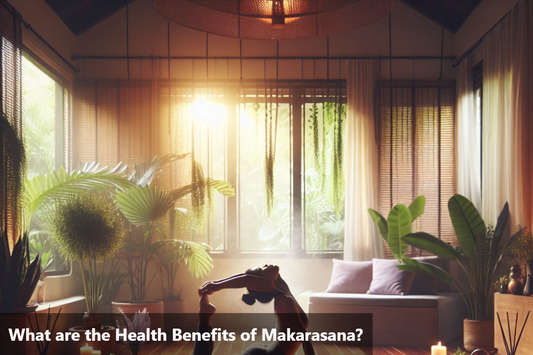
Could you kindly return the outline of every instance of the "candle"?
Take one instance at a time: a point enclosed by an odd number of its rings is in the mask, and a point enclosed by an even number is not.
[[[101,355],[101,351],[99,350],[93,350],[92,353],[92,355]]]
[[[441,346],[441,342],[439,342],[438,345],[435,345],[431,347],[431,355],[447,355],[447,351],[446,346]]]
[[[86,346],[80,348],[80,355],[92,355],[93,353],[93,348],[91,347],[86,344]]]

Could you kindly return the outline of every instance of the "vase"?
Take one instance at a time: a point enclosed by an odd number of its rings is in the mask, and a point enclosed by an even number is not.
[[[508,287],[508,293],[510,293],[516,295],[522,295],[524,286],[523,285],[523,277],[520,265],[519,266],[518,264],[511,267],[510,277],[510,281]]]
[[[92,328],[100,329],[101,325],[101,321],[100,314],[96,313],[91,313],[85,312],[84,316],[83,317],[83,326],[87,329],[94,329]]]
[[[506,294],[508,291],[508,284],[506,283],[502,284],[501,283],[500,289],[500,293],[502,294]]]
[[[494,320],[481,321],[464,319],[463,324],[464,347],[467,351],[471,352],[477,349],[490,349],[494,348]]]
[[[112,301],[112,313],[116,315],[115,319],[121,324],[123,320],[120,310],[126,314],[131,320],[133,315],[133,314],[140,311],[141,313],[145,308],[148,313],[150,317],[150,323],[151,321],[150,329],[164,329],[164,306],[163,301],[147,301],[134,303],[127,301]]]
[[[528,274],[526,283],[524,287],[523,294],[525,296],[529,296],[533,295],[533,278],[531,274]]]

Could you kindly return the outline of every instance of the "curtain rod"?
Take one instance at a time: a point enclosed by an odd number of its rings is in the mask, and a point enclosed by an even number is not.
[[[37,38],[51,50],[67,65],[76,73],[78,73],[81,71],[75,67],[65,58],[47,41],[35,30],[33,28],[29,23],[24,20],[22,15],[6,0],[0,0],[0,3],[7,7],[8,9],[12,11],[15,16],[19,19],[26,29],[30,30]]]
[[[404,60],[440,60],[441,56],[359,56],[337,56],[328,58],[332,60],[369,59],[383,59]],[[327,60],[328,56],[281,56],[278,58],[276,56],[256,57],[249,56],[241,58],[245,60],[274,60],[278,59],[282,60]],[[112,59],[125,60],[129,58],[126,56],[120,56],[88,55],[84,56],[80,55],[72,55],[72,60],[82,59],[95,60],[110,60]],[[129,59],[140,60],[144,60],[169,59],[169,56],[155,56],[130,56]],[[174,60],[205,60],[206,56],[171,56],[170,59]],[[214,56],[207,59],[230,60],[240,60],[241,56]],[[456,60],[456,56],[444,56],[443,59]]]
[[[459,57],[456,62],[452,67],[455,68],[473,51],[483,42],[485,37],[499,24],[510,14],[512,10],[511,10],[505,14],[502,18],[487,31],[476,43],[467,50],[464,54]]]
[[[76,73],[80,73],[80,69],[74,66],[65,58],[48,42],[35,30],[34,30],[32,26],[21,18],[21,21],[26,29],[30,30],[37,38],[51,50],[68,66]]]

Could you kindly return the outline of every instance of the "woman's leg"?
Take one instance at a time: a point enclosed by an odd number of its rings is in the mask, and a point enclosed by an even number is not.
[[[211,332],[211,326],[210,322],[211,316],[215,313],[216,309],[213,305],[209,303],[208,294],[204,294],[200,297],[199,304],[199,319],[198,332],[203,333],[207,332]],[[213,350],[213,340],[205,341],[200,340],[195,342],[193,351],[193,355],[211,355]]]

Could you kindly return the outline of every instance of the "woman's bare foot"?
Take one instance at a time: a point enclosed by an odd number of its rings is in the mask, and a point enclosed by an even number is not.
[[[202,325],[210,325],[210,319],[212,315],[216,312],[216,307],[212,304],[209,302],[209,298],[207,294],[203,294],[200,296],[199,305],[199,324]]]

